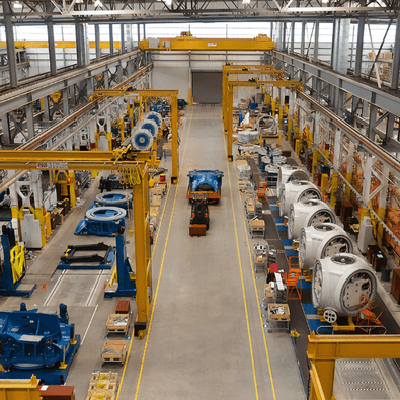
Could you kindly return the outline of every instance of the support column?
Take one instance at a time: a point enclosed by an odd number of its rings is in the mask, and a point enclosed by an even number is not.
[[[111,24],[109,24],[109,52],[110,56],[112,56],[114,55],[114,51],[113,34],[113,25]]]
[[[84,58],[83,51],[84,53],[83,46],[83,37],[82,24],[77,21],[75,23],[76,44],[77,63],[78,67],[80,67],[84,66]]]
[[[29,104],[25,105],[26,122],[28,139],[31,139],[34,135],[34,128],[33,111],[33,107],[32,103],[27,103]]]
[[[301,40],[301,57],[304,57],[305,55],[305,33],[306,23],[304,20],[302,23]]]
[[[381,180],[381,184],[382,188],[379,194],[379,206],[377,214],[382,219],[380,220],[385,221],[387,212],[387,206],[388,184],[388,179],[390,171],[388,165],[384,162]],[[382,246],[383,244],[382,242],[384,238],[384,227],[380,222],[377,228],[377,236],[376,238],[379,245]]]
[[[147,25],[143,24],[143,38],[146,39],[146,26]]]
[[[52,76],[55,76],[57,74],[56,53],[55,47],[54,32],[54,27],[53,18],[49,17],[46,22],[47,26],[48,40],[49,55],[50,65],[50,71]],[[53,6],[51,2],[47,1],[46,4],[46,11],[50,13],[53,11]]]
[[[334,65],[335,53],[336,40],[337,24],[337,20],[334,20],[332,24],[332,31],[331,50],[331,67],[334,68],[333,65]]]
[[[140,36],[140,25],[138,22],[137,27],[137,31],[138,41],[138,45],[139,47],[139,43],[141,39],[140,38],[141,34]]]
[[[122,82],[123,78],[123,69],[121,64],[120,64],[116,67],[116,71],[117,81],[118,83]]]
[[[4,114],[0,116],[0,118],[2,121],[2,127],[3,135],[0,136],[1,140],[1,143],[7,145],[11,143],[10,136],[10,130],[8,118],[8,114]]]
[[[121,49],[120,53],[123,54],[126,52],[125,49],[125,24],[121,24]]]
[[[10,81],[10,86],[15,89],[18,85],[17,67],[16,63],[15,48],[13,28],[12,19],[12,15],[9,1],[3,1],[2,3],[3,5],[4,21],[6,37],[7,52],[8,60],[8,65]]]
[[[44,108],[44,117],[45,121],[50,121],[50,114],[49,101],[47,96],[43,98]]]
[[[66,88],[62,90],[63,102],[63,106],[64,116],[67,116],[69,113],[69,93],[68,88]]]
[[[293,55],[294,55],[295,51],[294,52],[295,40],[295,25],[296,25],[295,21],[292,21],[291,28],[292,33],[291,34],[291,39],[290,54]]]
[[[363,55],[364,43],[365,21],[365,17],[360,17],[358,20],[358,30],[357,35],[356,52],[355,59],[354,76],[356,77],[360,77],[362,72],[362,63]]]
[[[374,129],[378,118],[377,113],[378,109],[377,108],[374,104],[370,104],[369,111],[369,124],[367,132],[367,136],[373,141],[375,141],[375,133]]]
[[[100,39],[100,28],[99,24],[95,24],[94,26],[95,30],[95,47],[96,57],[96,61],[99,61],[101,58]]]
[[[315,24],[314,44],[313,60],[314,62],[318,62],[319,44],[319,21],[316,21]]]
[[[284,23],[282,22],[277,22],[276,31],[275,50],[279,51],[283,51],[284,49]]]
[[[396,89],[396,92],[397,91],[399,84],[398,85],[399,80],[400,60],[400,16],[398,16],[396,22],[396,30],[394,43],[393,64],[392,70],[391,89]]]
[[[172,142],[171,146],[172,164],[172,168],[171,183],[174,184],[178,182],[179,174],[179,147],[178,124],[178,94],[172,95],[170,106],[171,104],[171,126]]]

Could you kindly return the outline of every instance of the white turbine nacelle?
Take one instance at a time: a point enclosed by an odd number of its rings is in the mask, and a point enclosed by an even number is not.
[[[283,185],[280,197],[279,198],[279,214],[281,217],[286,216],[289,214],[291,204],[294,204],[300,201],[304,201],[312,199],[316,199],[321,200],[322,198],[320,191],[316,185],[308,181],[295,181],[291,182],[288,182]]]
[[[290,205],[290,210],[288,218],[288,238],[296,240],[300,238],[302,228],[314,225],[320,223],[336,223],[336,219],[334,213],[330,210],[329,206],[320,200],[312,199],[311,200],[301,201]]]
[[[277,189],[277,196],[279,199],[281,189],[285,183],[291,181],[295,180],[299,180],[308,181],[309,179],[307,173],[299,167],[286,164],[281,166],[280,167],[278,172]]]
[[[246,131],[242,131],[238,132],[238,141],[241,143],[257,142],[259,139],[259,135],[258,131],[248,130],[244,130]]]
[[[376,295],[377,289],[377,282],[374,271],[364,259],[352,254],[340,254],[317,260],[314,268],[312,284],[312,295],[313,307],[324,309],[324,318],[328,323],[332,323],[336,321],[338,315],[347,316],[356,316],[360,309],[360,298],[363,294],[372,301]],[[364,304],[363,309],[369,305]]]
[[[353,249],[352,243],[348,235],[342,228],[337,225],[329,223],[324,223],[301,229],[301,233],[299,247],[299,264],[301,269],[312,269],[314,266],[317,259],[320,259],[333,256],[337,254],[352,253]]]

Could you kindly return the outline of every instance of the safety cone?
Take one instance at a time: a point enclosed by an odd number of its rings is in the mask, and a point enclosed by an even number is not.
[[[106,290],[107,283],[105,283],[103,289],[104,290]]]
[[[42,290],[46,290],[47,289],[47,285],[45,284],[43,284]]]

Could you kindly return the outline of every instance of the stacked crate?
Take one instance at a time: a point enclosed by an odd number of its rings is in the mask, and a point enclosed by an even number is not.
[[[90,381],[89,388],[86,400],[115,400],[116,393],[117,387],[117,383],[118,373],[106,372],[101,372],[97,371],[97,372],[92,373],[92,378]]]

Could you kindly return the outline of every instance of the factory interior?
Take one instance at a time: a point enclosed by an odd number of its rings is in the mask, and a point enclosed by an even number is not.
[[[19,0],[0,3],[0,400],[221,400],[295,400],[400,399],[400,9],[398,0],[357,1],[323,0],[156,0]]]

